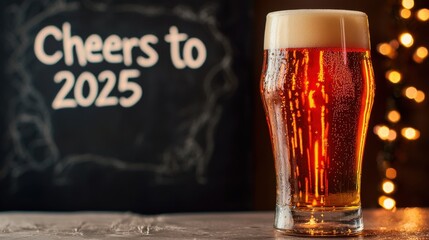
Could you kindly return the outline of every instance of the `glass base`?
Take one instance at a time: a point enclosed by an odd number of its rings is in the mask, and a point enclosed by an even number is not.
[[[348,235],[353,236],[357,235],[363,231],[363,223],[361,207],[320,207],[314,208],[308,207],[302,208],[276,205],[276,211],[274,227],[281,232],[289,235],[310,236],[344,236]]]

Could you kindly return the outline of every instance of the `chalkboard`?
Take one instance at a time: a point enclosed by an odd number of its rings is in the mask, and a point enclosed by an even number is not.
[[[186,211],[244,210],[250,207],[250,115],[249,46],[250,6],[248,1],[192,1],[32,0],[8,1],[1,2],[1,48],[0,133],[0,210],[126,210],[147,213]]]

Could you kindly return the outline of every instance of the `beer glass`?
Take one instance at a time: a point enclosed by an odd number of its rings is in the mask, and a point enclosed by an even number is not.
[[[370,51],[368,21],[365,13],[345,10],[286,10],[267,14],[264,44],[264,60],[260,88],[270,133],[275,162],[277,187],[276,198],[275,228],[287,234],[296,235],[356,235],[364,229],[360,201],[360,190],[362,159],[367,128],[374,97],[374,82]]]

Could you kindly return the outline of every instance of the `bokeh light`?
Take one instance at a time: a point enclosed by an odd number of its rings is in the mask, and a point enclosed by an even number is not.
[[[418,90],[415,98],[413,99],[418,103],[420,103],[424,101],[425,99],[425,95],[423,91]]]
[[[411,127],[406,127],[401,130],[401,135],[405,138],[409,140],[415,140],[419,138],[420,136],[420,131]]]
[[[408,48],[412,46],[414,43],[414,39],[412,35],[410,33],[406,32],[401,34],[400,33],[399,39],[400,43],[404,46]]]
[[[392,168],[387,168],[385,172],[385,176],[390,179],[395,179],[397,175],[397,173],[396,169]]]
[[[379,205],[383,207],[383,208],[387,210],[391,210],[395,208],[396,204],[396,202],[393,198],[385,196],[380,196],[378,200]]]
[[[392,48],[397,49],[399,48],[400,43],[395,39],[394,39],[390,41],[389,44]]]
[[[392,141],[396,140],[397,136],[397,134],[395,130],[391,129],[389,129],[389,132],[386,140],[391,141]]]
[[[392,58],[396,57],[396,51],[394,47],[390,44],[388,43],[381,43],[377,45],[377,51],[381,54],[390,58]]]
[[[401,9],[400,12],[400,16],[404,19],[409,19],[411,16],[412,15],[410,10],[405,8],[403,9]]]
[[[404,94],[407,98],[411,99],[415,99],[417,95],[418,91],[415,87],[411,86],[409,87],[408,87],[404,90]]]
[[[413,60],[418,63],[424,62],[422,61],[427,57],[429,52],[427,48],[423,46],[417,48],[413,55]]]
[[[426,21],[429,20],[429,9],[425,8],[421,8],[423,9],[418,10],[416,14],[418,20],[422,21]]]
[[[401,116],[399,112],[395,110],[392,110],[388,112],[387,117],[388,120],[393,123],[397,123],[401,118]]]
[[[412,9],[414,6],[414,0],[402,0],[402,6],[407,9]]]
[[[387,194],[389,194],[395,191],[395,185],[392,181],[388,180],[385,180],[382,185],[382,190]]]
[[[390,129],[386,126],[382,125],[378,125],[374,127],[374,130],[373,128],[375,134],[379,136],[378,137],[382,140],[388,140],[390,132]]]
[[[402,77],[401,73],[395,70],[391,70],[387,71],[385,76],[390,82],[395,84],[400,82],[402,78]]]

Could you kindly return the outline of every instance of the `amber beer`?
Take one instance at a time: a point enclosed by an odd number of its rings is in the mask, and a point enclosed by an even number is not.
[[[374,96],[374,82],[370,54],[367,16],[360,12],[340,10],[292,10],[270,13],[267,17],[265,40],[264,60],[260,87],[273,147],[277,179],[277,195],[275,227],[288,234],[321,235],[351,235],[359,233],[363,228],[363,224],[360,203],[360,183],[362,160],[366,132]]]

